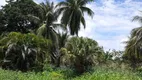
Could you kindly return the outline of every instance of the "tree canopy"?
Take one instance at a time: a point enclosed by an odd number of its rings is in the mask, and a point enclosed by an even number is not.
[[[27,15],[33,15],[38,16],[40,11],[39,12],[39,8],[37,4],[32,0],[9,0],[5,6],[2,6],[2,9],[0,11],[0,25],[1,23],[0,27],[2,27],[3,32],[6,31],[4,32],[9,32],[14,31],[19,32],[26,33],[33,29],[35,29],[38,25]]]

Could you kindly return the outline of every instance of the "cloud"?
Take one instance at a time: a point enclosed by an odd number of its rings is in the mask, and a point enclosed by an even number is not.
[[[116,2],[116,0],[100,0],[100,2],[97,2],[99,1],[86,5],[90,8],[95,12],[93,19],[89,18],[87,15],[85,16],[87,25],[86,29],[83,29],[83,27],[79,33],[80,36],[88,37],[92,38],[97,41],[99,42],[100,46],[103,46],[105,50],[112,49],[120,50],[124,50],[125,43],[124,45],[122,42],[126,41],[128,36],[129,36],[130,32],[133,28],[141,26],[138,23],[134,22],[131,21],[133,17],[134,16],[139,14],[139,10],[141,6],[142,8],[142,2],[140,2],[132,0],[128,0]]]
[[[1,10],[1,6],[5,5],[6,4],[5,0],[0,0],[0,8]]]

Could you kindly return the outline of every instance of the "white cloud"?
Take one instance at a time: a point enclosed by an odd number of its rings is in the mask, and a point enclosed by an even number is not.
[[[87,16],[85,16],[87,25],[86,29],[83,29],[83,27],[79,33],[80,36],[89,37],[94,39],[99,42],[100,45],[104,47],[105,50],[112,49],[120,50],[124,50],[125,43],[124,45],[122,42],[127,40],[128,35],[129,35],[131,30],[136,27],[139,27],[140,25],[138,23],[134,22],[131,21],[133,17],[134,16],[139,14],[139,11],[138,11],[142,6],[142,2],[138,2],[130,0],[122,1],[118,3],[116,0],[101,0],[100,5],[97,5],[99,4],[95,2],[88,5],[87,6],[92,9],[95,13],[93,20]]]
[[[0,0],[0,9],[1,7],[2,6],[6,4],[5,0]]]

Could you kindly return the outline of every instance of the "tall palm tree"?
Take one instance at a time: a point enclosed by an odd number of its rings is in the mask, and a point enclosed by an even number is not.
[[[58,26],[59,25],[54,22],[57,20],[57,19],[54,12],[54,3],[52,2],[53,3],[49,3],[47,0],[46,3],[42,3],[40,4],[41,8],[41,13],[40,17],[41,25],[38,29],[37,31],[37,35],[42,36],[43,36],[48,39],[50,39],[56,41],[55,37],[56,38],[55,36],[56,32],[54,28]]]
[[[58,43],[59,46],[60,54],[58,58],[57,59],[57,67],[60,67],[61,59],[62,56],[63,58],[64,54],[62,52],[63,48],[64,49],[69,37],[69,36],[66,31],[65,33],[61,32],[63,33],[58,32],[58,37],[59,45]]]
[[[128,41],[124,42],[126,43],[125,51],[125,55],[124,53],[123,58],[129,60],[132,64],[130,65],[134,68],[135,68],[137,63],[141,60],[142,60],[141,56],[142,58],[142,53],[141,55],[142,51],[142,44],[141,46],[142,43],[140,38],[140,34],[142,33],[139,33],[139,29],[142,28],[142,27],[138,27],[140,28],[136,28],[131,31],[131,36],[130,36]]]
[[[78,35],[78,32],[80,29],[81,22],[83,25],[85,29],[86,25],[85,21],[84,14],[86,11],[90,17],[91,16],[93,17],[94,12],[90,9],[87,7],[86,8],[86,4],[92,1],[93,0],[68,0],[61,2],[59,4],[58,3],[56,7],[58,7],[57,11],[55,12],[60,15],[63,13],[61,20],[61,23],[64,24],[64,25],[69,27],[70,33],[72,35],[76,35],[74,34]]]
[[[59,67],[60,65],[59,63],[61,55],[60,52],[60,47],[64,45],[68,35],[66,34],[60,35],[57,31],[56,33],[57,29],[61,29],[65,30],[65,29],[64,25],[57,23],[56,24],[57,18],[57,13],[55,11],[55,7],[53,2],[51,3],[47,1],[45,3],[41,3],[40,5],[41,9],[41,15],[39,16],[40,20],[39,20],[41,24],[42,25],[38,28],[37,33],[37,35],[42,36],[46,38],[51,40],[52,41],[52,45],[50,50],[51,56],[51,63],[52,63]]]
[[[45,3],[41,3],[40,5],[41,9],[41,15],[38,17],[40,17],[41,25],[38,29],[37,31],[37,35],[40,36],[42,36],[46,38],[51,40],[52,42],[52,46],[50,50],[52,51],[50,51],[51,55],[51,59],[52,63],[55,63],[56,65],[57,60],[60,55],[59,54],[58,38],[57,33],[55,29],[59,26],[63,26],[60,24],[54,23],[57,21],[57,17],[56,16],[54,4],[53,2],[51,3],[47,1]]]
[[[135,44],[133,45],[140,45],[142,42],[141,43],[142,37],[142,25],[141,27],[135,28],[131,31],[131,35],[130,39],[134,39],[133,40],[135,39]],[[142,23],[142,16],[135,16],[132,21],[136,21],[140,22],[141,25]]]
[[[132,62],[132,66],[135,68],[137,62],[142,61],[142,53],[141,55],[142,51],[142,27],[137,27],[139,28],[134,28],[131,32],[131,36],[130,36],[128,41],[126,41],[125,53],[123,57],[128,59]],[[138,22],[142,23],[142,16],[135,16],[132,21],[140,21]]]

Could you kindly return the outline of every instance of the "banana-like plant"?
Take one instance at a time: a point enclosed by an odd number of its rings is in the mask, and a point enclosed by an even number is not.
[[[40,67],[42,68],[44,61],[47,58],[48,48],[50,44],[50,41],[46,39],[40,38],[33,34],[23,34],[15,32],[12,32],[10,33],[6,36],[0,40],[0,46],[6,48],[6,51],[4,52],[5,56],[3,60],[3,68],[13,69],[16,70],[26,71],[33,68],[41,66]]]

